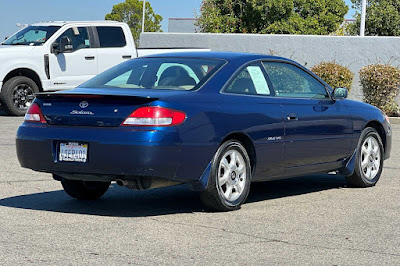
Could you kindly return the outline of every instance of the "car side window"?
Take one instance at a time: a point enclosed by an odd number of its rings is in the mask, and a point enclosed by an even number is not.
[[[65,36],[69,38],[69,39],[72,43],[73,49],[72,51],[76,51],[80,49],[91,48],[91,42],[89,36],[88,29],[85,27],[74,27],[66,30],[62,35],[57,38],[56,42],[59,43],[61,38]]]
[[[114,27],[106,26],[98,26],[100,27],[96,27],[99,39],[100,44],[100,48],[109,48],[122,47],[126,46],[126,42],[125,35],[122,28],[113,26]]]
[[[293,65],[288,63],[278,62],[262,62],[265,68],[272,84],[276,96],[299,98],[329,98],[325,86],[316,79],[311,75],[305,71]]]
[[[236,94],[255,95],[272,95],[266,79],[262,70],[259,65],[250,65],[243,69],[234,79],[223,92]]]

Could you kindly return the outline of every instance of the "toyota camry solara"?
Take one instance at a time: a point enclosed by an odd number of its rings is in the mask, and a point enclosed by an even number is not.
[[[248,197],[251,182],[273,180],[315,173],[325,173],[334,171],[345,176],[350,185],[358,187],[374,186],[381,176],[384,160],[390,157],[391,141],[391,127],[386,116],[378,109],[370,105],[346,99],[348,91],[344,88],[332,88],[317,76],[302,66],[288,59],[264,55],[237,53],[194,52],[167,54],[139,58],[125,62],[93,78],[75,89],[54,93],[42,93],[37,95],[18,131],[16,140],[18,157],[22,167],[53,174],[54,179],[60,181],[65,191],[71,196],[78,199],[97,199],[106,192],[111,182],[115,181],[120,185],[139,190],[184,183],[194,191],[198,191],[205,206],[214,210],[224,211],[237,209]]]

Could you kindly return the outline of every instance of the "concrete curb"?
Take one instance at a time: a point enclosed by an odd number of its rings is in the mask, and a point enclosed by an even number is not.
[[[390,117],[389,119],[391,124],[400,124],[400,117]]]

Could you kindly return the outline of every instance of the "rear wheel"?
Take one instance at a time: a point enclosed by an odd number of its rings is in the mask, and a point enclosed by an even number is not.
[[[381,175],[383,166],[384,150],[383,146],[382,141],[378,133],[374,128],[368,127],[362,133],[358,145],[356,157],[356,164],[354,172],[352,175],[347,177],[347,181],[351,186],[360,187],[367,187],[374,186],[378,181]]]
[[[101,197],[108,189],[110,185],[110,182],[89,181],[73,180],[68,180],[62,177],[61,182],[65,192],[72,197],[81,200],[95,200]]]
[[[2,88],[0,96],[0,100],[6,112],[11,115],[18,116],[23,116],[31,104],[34,98],[34,94],[39,92],[39,88],[35,82],[31,79],[23,76],[17,76],[12,78],[5,82]]]
[[[238,209],[245,201],[249,193],[251,180],[251,173],[250,160],[246,150],[240,142],[233,140],[229,140],[221,145],[216,154],[213,162],[211,172],[206,190],[201,193],[201,200],[208,209],[219,211],[228,211]]]

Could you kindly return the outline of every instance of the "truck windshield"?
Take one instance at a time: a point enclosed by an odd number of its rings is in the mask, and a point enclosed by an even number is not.
[[[41,45],[47,41],[60,27],[58,26],[29,26],[19,31],[10,37],[1,44],[6,45],[27,45],[36,46]]]
[[[80,87],[89,88],[116,88],[147,89],[160,89],[183,90],[193,90],[198,88],[208,80],[226,61],[221,60],[204,58],[155,58],[140,58],[128,61],[114,67],[102,73],[81,85]]]

